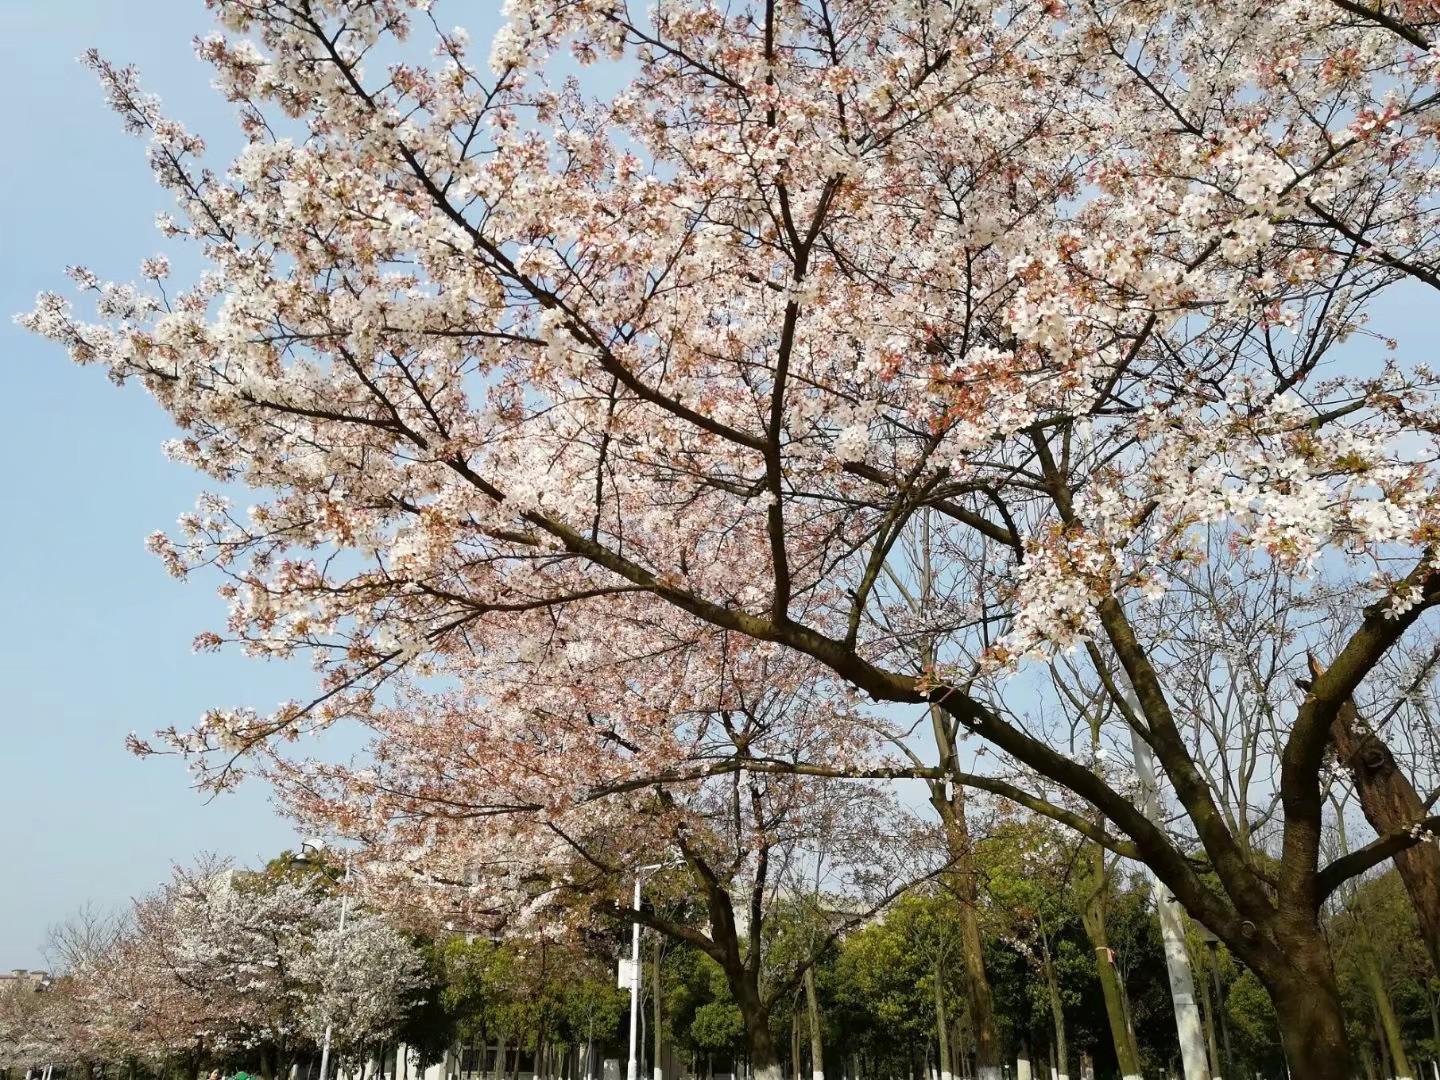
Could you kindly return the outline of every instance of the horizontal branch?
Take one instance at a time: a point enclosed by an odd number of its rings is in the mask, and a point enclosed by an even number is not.
[[[1319,872],[1317,886],[1320,902],[1325,899],[1346,881],[1422,842],[1433,842],[1440,837],[1440,816],[1431,816],[1418,821],[1407,830],[1386,834],[1366,845],[1334,860]]]
[[[723,963],[724,952],[710,937],[691,927],[658,916],[653,913],[629,907],[623,907],[612,901],[597,901],[591,904],[593,910],[603,915],[623,922],[639,924],[671,938],[694,945],[717,961]]]

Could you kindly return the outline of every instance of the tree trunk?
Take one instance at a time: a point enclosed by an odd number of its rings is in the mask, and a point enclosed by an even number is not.
[[[1211,1076],[1213,1080],[1222,1080],[1222,1065],[1218,1047],[1216,1005],[1212,1004],[1212,995],[1204,973],[1203,962],[1191,966],[1200,972],[1200,976],[1196,981],[1196,987],[1199,993]]]
[[[493,1072],[493,1080],[502,1080],[505,1072],[506,1038],[506,1033],[502,1028],[498,1034],[498,1040],[497,1049]]]
[[[1293,1080],[1349,1080],[1350,1058],[1343,1013],[1324,941],[1317,932],[1311,941],[1289,943],[1288,954],[1291,970],[1280,978],[1269,978],[1257,971],[1268,989],[1277,1013],[1283,1049]]]
[[[1362,968],[1372,993],[1381,1036],[1387,1046],[1397,1080],[1416,1080],[1404,1047],[1402,1034],[1383,975],[1373,954],[1367,946],[1363,949]]]
[[[754,1080],[783,1080],[783,1072],[770,1027],[771,1002],[760,990],[760,943],[762,939],[762,927],[759,919],[753,919],[748,929],[749,945],[748,953],[742,952],[739,933],[730,897],[710,868],[692,852],[686,850],[685,858],[701,879],[711,927],[712,956],[720,965],[745,1027],[745,1046]]]
[[[652,985],[651,989],[653,1008],[653,1060],[652,1064],[654,1080],[664,1080],[662,1014],[662,1005],[660,993],[661,943],[660,937],[656,935],[654,942],[652,966]]]
[[[1351,774],[1364,815],[1374,830],[1381,835],[1406,831],[1426,816],[1425,804],[1409,779],[1398,766],[1387,744],[1359,715],[1352,698],[1339,709],[1331,728],[1331,737],[1338,760]],[[1435,973],[1440,976],[1440,846],[1422,842],[1396,854],[1393,860],[1410,897]],[[1312,656],[1310,660],[1312,674],[1319,676],[1320,668]]]
[[[1381,1073],[1385,1080],[1394,1080],[1394,1070],[1390,1056],[1389,1043],[1387,1039],[1379,1016],[1378,1007],[1372,1001],[1372,1015],[1376,1044],[1379,1050]]]
[[[1440,1000],[1432,989],[1427,995],[1429,1009],[1432,1026],[1432,1037],[1437,1055],[1440,1055]],[[1440,1080],[1440,1057],[1432,1062],[1435,1072],[1436,1080]]]
[[[1046,946],[1044,958],[1044,969],[1052,1019],[1054,1039],[1054,1060],[1051,1071],[1053,1080],[1068,1080],[1068,1050],[1066,1039],[1063,1009],[1053,963]]]
[[[1093,948],[1107,1019],[1120,1073],[1127,1080],[1140,1077],[1138,1050],[1133,1041],[1127,1020],[1120,980],[1108,942],[1105,918],[1105,899],[1106,875],[1104,850],[1095,844],[1088,844],[1090,871],[1082,881],[1081,887],[1086,890],[1082,912],[1082,923]]]
[[[727,962],[722,964],[732,996],[741,1014],[745,1030],[745,1046],[754,1080],[783,1080],[783,1071],[771,1030],[769,1004],[760,992],[758,966],[750,967],[739,957],[738,938],[718,932],[717,937],[730,936],[730,948],[724,949]],[[733,916],[727,907],[712,906],[712,926],[718,921],[714,917],[718,912],[733,936]]]
[[[932,784],[931,801],[941,816],[953,869],[946,878],[957,899],[961,959],[965,969],[969,1009],[974,1033],[977,1080],[1000,1080],[1002,1053],[994,1015],[993,994],[984,962],[983,943],[978,919],[979,874],[968,828],[964,787],[956,784],[947,800],[944,785]],[[938,710],[931,710],[937,733],[942,727]]]
[[[1083,926],[1093,950],[1108,1024],[1120,1074],[1126,1080],[1138,1080],[1140,1073],[1138,1048],[1129,1021],[1120,978],[1108,940],[1106,921],[1106,904],[1109,881],[1105,850],[1098,844],[1088,843],[1082,855],[1081,868],[1077,876],[1082,895],[1081,915]],[[1098,759],[1100,743],[1100,717],[1096,713],[1090,722],[1092,752]]]
[[[809,1023],[812,1080],[824,1080],[824,1064],[823,1041],[813,964],[805,970],[804,983]]]
[[[1016,1080],[1033,1080],[1028,1046],[1022,1041],[1017,1054],[1016,1067]]]
[[[934,990],[938,1052],[938,1064],[940,1080],[952,1080],[949,1036],[942,981],[943,968],[938,958],[934,967]]]

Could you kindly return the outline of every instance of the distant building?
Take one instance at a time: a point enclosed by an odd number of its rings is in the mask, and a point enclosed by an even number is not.
[[[50,989],[51,978],[48,972],[41,970],[30,970],[18,968],[6,973],[0,973],[0,993],[9,991],[26,989],[37,992]]]

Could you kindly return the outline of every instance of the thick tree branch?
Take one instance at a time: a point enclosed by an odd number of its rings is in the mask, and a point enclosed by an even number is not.
[[[1434,843],[1440,834],[1440,816],[1429,816],[1418,821],[1408,830],[1385,835],[1334,860],[1318,872],[1316,884],[1318,900],[1322,902],[1346,881],[1357,876],[1419,843]]]

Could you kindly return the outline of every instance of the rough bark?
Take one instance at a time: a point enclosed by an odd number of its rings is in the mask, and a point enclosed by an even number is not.
[[[1263,977],[1277,1012],[1283,1047],[1292,1077],[1296,1080],[1350,1080],[1349,1050],[1343,1015],[1326,945],[1321,935],[1298,932],[1287,936],[1285,943],[1291,973],[1282,977]]]
[[[1367,821],[1380,836],[1404,831],[1426,818],[1425,803],[1381,736],[1372,730],[1359,715],[1352,698],[1339,709],[1330,733],[1338,761],[1348,770]],[[1393,860],[1412,903],[1436,975],[1440,975],[1440,847],[1422,842],[1397,853]],[[1318,675],[1318,664],[1311,658],[1312,672]]]

